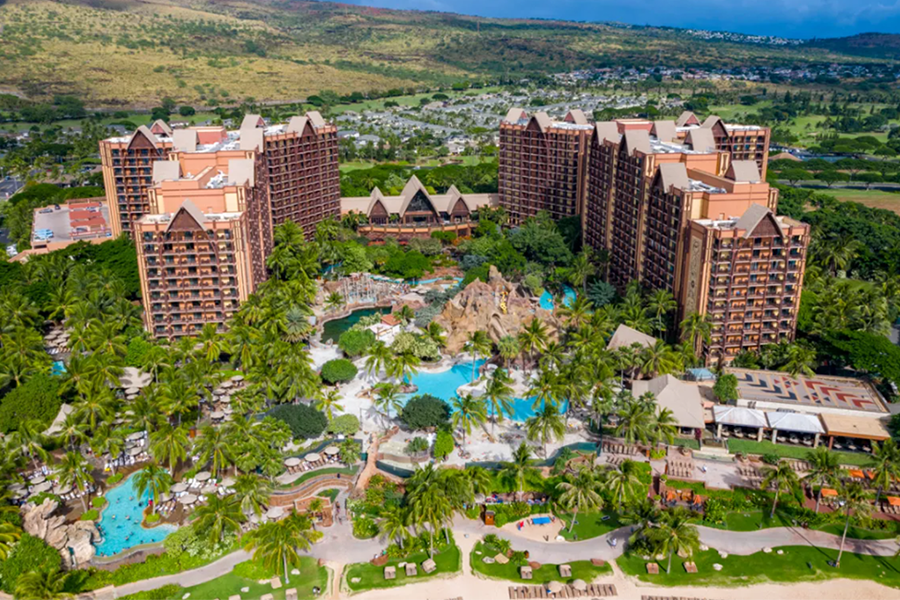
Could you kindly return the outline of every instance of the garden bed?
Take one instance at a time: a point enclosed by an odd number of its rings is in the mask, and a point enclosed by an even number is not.
[[[598,577],[612,574],[612,568],[608,563],[601,566],[595,566],[589,560],[568,562],[572,569],[572,577],[562,577],[559,573],[558,565],[552,564],[545,564],[533,571],[533,580],[525,580],[520,577],[520,567],[526,563],[512,560],[506,564],[494,563],[484,563],[484,556],[492,557],[498,554],[499,550],[482,542],[477,542],[470,556],[470,564],[474,572],[485,577],[527,584],[539,584],[551,581],[558,581],[566,584],[570,583],[575,579],[581,579],[589,583]]]

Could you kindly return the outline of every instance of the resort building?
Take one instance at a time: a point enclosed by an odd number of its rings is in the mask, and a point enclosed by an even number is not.
[[[373,241],[382,241],[389,237],[404,241],[414,238],[429,238],[433,232],[444,231],[456,233],[460,237],[470,235],[473,228],[477,223],[477,212],[479,208],[496,206],[498,201],[497,194],[462,194],[454,185],[444,194],[433,194],[429,192],[414,174],[407,182],[399,196],[386,196],[376,187],[368,197],[351,197],[341,198],[341,215],[357,214],[365,217],[357,232]]]
[[[257,115],[246,115],[238,131],[228,132],[229,137],[260,147],[265,170],[266,193],[271,197],[272,222],[276,225],[292,220],[302,227],[309,240],[314,234],[316,225],[325,218],[340,216],[337,129],[325,121],[317,111],[311,111],[304,116],[293,117],[288,123],[269,126]],[[109,138],[100,142],[100,153],[113,237],[123,233],[134,234],[134,224],[150,211],[148,196],[152,184],[152,162],[165,160],[175,147],[175,139],[193,139],[197,149],[217,145],[223,127],[212,126],[173,130],[165,122],[157,121],[149,127],[141,126],[130,136]]]
[[[540,112],[530,116],[521,108],[512,108],[500,124],[499,169],[499,202],[508,212],[511,225],[517,225],[541,211],[546,211],[556,220],[581,214],[586,189],[588,145],[593,128],[581,110],[570,111],[563,121],[553,121],[546,113]]]
[[[226,322],[266,277],[265,259],[272,251],[272,214],[267,183],[268,171],[261,139],[226,131],[224,127],[213,132],[214,128],[175,130],[167,159],[152,163],[152,185],[147,188],[146,213],[134,223],[146,327],[154,336],[173,338],[197,334],[206,323],[213,323],[222,331]]]

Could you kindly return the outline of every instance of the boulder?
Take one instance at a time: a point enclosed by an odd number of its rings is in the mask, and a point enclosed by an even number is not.
[[[27,533],[42,539],[55,549],[59,550],[65,565],[69,567],[73,566],[72,559],[79,565],[85,564],[92,559],[95,554],[93,543],[100,540],[100,533],[93,521],[77,521],[68,525],[64,516],[55,514],[59,507],[58,503],[47,498],[40,506],[29,502],[22,508],[23,518],[23,528]]]

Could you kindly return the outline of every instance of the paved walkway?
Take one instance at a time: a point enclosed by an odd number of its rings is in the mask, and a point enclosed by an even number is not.
[[[466,549],[463,554],[464,573],[468,573],[468,555],[475,541],[482,536],[491,533],[511,541],[517,550],[528,550],[533,560],[547,564],[558,564],[578,560],[597,558],[611,561],[623,554],[631,528],[623,527],[596,538],[577,542],[535,541],[495,527],[487,527],[481,522],[458,517],[453,522],[454,534],[460,547]],[[767,547],[792,546],[811,546],[834,549],[840,547],[840,536],[823,532],[793,528],[771,528],[748,532],[735,532],[698,526],[701,542],[713,548],[737,555],[750,555]],[[323,531],[325,538],[304,555],[326,560],[336,572],[336,579],[344,565],[368,561],[381,552],[385,544],[377,539],[359,540],[353,537],[350,523],[346,520]],[[127,584],[116,589],[117,596],[122,596],[155,589],[173,583],[188,587],[204,583],[230,572],[236,564],[250,559],[252,555],[243,551],[237,551],[203,567],[190,571]],[[847,538],[845,552],[883,556],[893,556],[899,547],[895,540],[856,540]]]

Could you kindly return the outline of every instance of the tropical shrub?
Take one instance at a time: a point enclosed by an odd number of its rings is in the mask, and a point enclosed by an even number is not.
[[[60,384],[58,379],[46,374],[37,374],[23,384],[15,388],[4,396],[0,402],[0,432],[5,433],[16,430],[19,423],[26,420],[37,419],[44,428],[50,425],[59,412],[62,401],[59,391]]]
[[[375,334],[370,330],[365,329],[361,330],[349,330],[340,335],[338,341],[338,345],[345,354],[350,357],[356,357],[362,355],[375,341]]]
[[[438,431],[435,441],[433,452],[435,459],[441,460],[448,456],[451,454],[455,446],[454,440],[452,434],[447,429],[442,429]]]
[[[346,359],[334,359],[327,362],[323,365],[320,373],[323,380],[331,384],[350,381],[357,375],[358,370],[354,364]]]
[[[360,515],[353,519],[353,536],[359,539],[369,539],[375,537],[378,533],[378,527],[374,520],[365,515]]]
[[[325,414],[306,404],[300,403],[298,404],[285,404],[274,407],[268,414],[272,417],[283,422],[290,428],[292,435],[296,438],[309,439],[319,437],[327,426],[328,422]]]
[[[426,429],[432,427],[439,427],[448,423],[451,411],[449,405],[444,401],[429,394],[417,395],[409,400],[402,410],[399,418],[406,426],[412,430]]]
[[[736,375],[729,373],[719,375],[713,387],[713,392],[718,400],[723,403],[733,402],[737,400],[739,396],[738,389],[738,381]]]
[[[335,435],[339,435],[352,436],[359,430],[360,426],[359,420],[355,415],[349,414],[342,414],[344,415],[335,416],[329,423],[327,427],[328,432]]]
[[[91,509],[81,515],[80,520],[85,521],[95,521],[99,519],[99,511],[95,509]]]
[[[102,497],[94,497],[91,501],[91,505],[95,508],[99,509],[105,507],[107,503],[106,499]]]
[[[59,552],[40,539],[24,532],[18,543],[14,546],[7,559],[0,562],[0,589],[8,593],[13,593],[15,584],[21,575],[32,571],[40,573],[51,573],[58,572],[61,567],[61,557]]]

